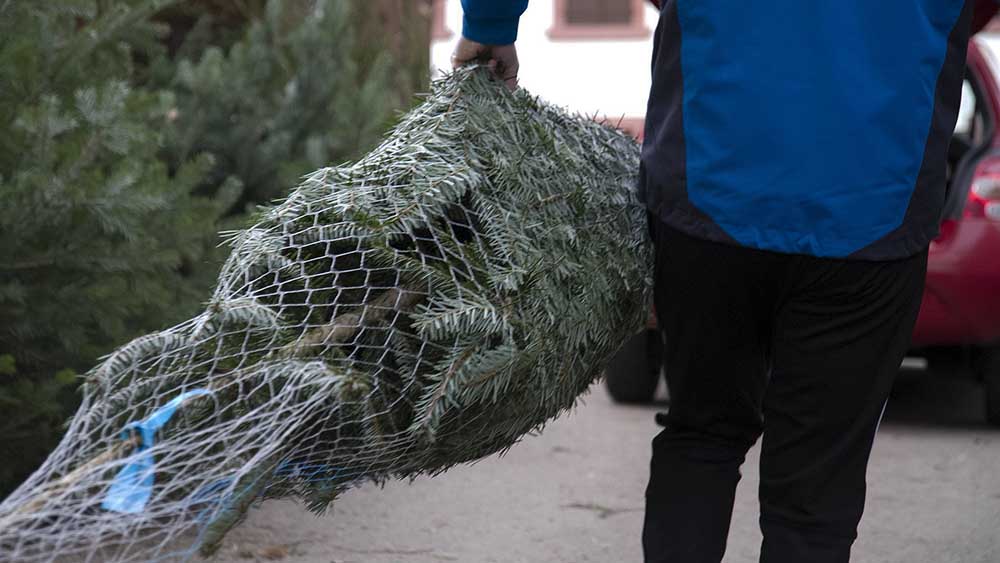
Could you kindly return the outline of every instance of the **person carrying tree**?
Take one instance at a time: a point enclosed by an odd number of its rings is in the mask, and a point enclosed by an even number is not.
[[[990,0],[872,0],[734,2],[726,0],[663,0],[652,53],[652,76],[641,161],[639,193],[648,210],[655,249],[655,306],[666,344],[664,364],[672,400],[669,412],[656,418],[665,427],[654,440],[642,542],[647,563],[719,563],[724,554],[736,489],[746,452],[762,436],[759,489],[762,563],[847,563],[865,502],[867,462],[894,377],[908,348],[922,296],[929,243],[936,236],[945,196],[946,151],[956,122],[974,5],[979,27],[997,10]],[[528,0],[463,0],[465,26],[452,58],[456,66],[484,59],[512,89],[517,86],[516,32]]]

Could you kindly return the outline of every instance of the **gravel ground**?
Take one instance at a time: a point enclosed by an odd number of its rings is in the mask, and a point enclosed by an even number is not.
[[[596,386],[580,408],[550,425],[541,436],[528,437],[503,458],[490,458],[472,466],[456,468],[441,477],[387,485],[384,489],[368,486],[349,492],[326,517],[316,517],[290,502],[272,502],[258,509],[243,526],[231,534],[216,561],[229,563],[276,560],[299,563],[435,563],[445,561],[484,563],[640,562],[639,537],[650,440],[657,430],[653,422],[654,407],[625,407],[612,404],[603,389]],[[852,561],[868,563],[991,563],[1000,561],[1000,433],[983,424],[981,389],[969,379],[905,372],[897,385],[878,436],[869,473],[868,506]],[[760,539],[756,521],[757,448],[750,453],[738,495],[726,563],[756,563]]]

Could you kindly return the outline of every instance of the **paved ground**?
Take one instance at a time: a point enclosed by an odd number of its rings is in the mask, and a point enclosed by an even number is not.
[[[639,540],[643,488],[647,477],[648,443],[657,430],[651,419],[656,409],[616,406],[598,386],[577,411],[553,423],[542,436],[530,437],[503,458],[492,458],[473,466],[457,468],[440,477],[390,485],[382,489],[367,487],[348,493],[328,516],[317,519],[292,503],[266,504],[229,538],[218,560],[228,562],[277,560],[306,563],[434,563],[444,561],[471,563],[524,563],[641,562]],[[870,471],[868,509],[852,561],[866,563],[992,563],[1000,561],[1000,433],[983,425],[980,388],[969,380],[905,373],[897,386],[878,437]],[[749,457],[740,488],[726,563],[756,563],[760,538],[756,523],[757,449]]]

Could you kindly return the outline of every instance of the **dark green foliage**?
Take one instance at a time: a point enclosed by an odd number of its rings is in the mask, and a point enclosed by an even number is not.
[[[375,21],[353,0],[13,0],[0,0],[0,241],[0,410],[0,454],[11,460],[0,469],[0,499],[40,461],[62,432],[62,423],[78,401],[74,376],[124,340],[188,316],[198,308],[215,278],[224,252],[217,247],[217,230],[242,225],[245,208],[274,199],[311,169],[357,156],[372,145],[411,93],[394,87],[388,46],[359,36],[355,20]]]
[[[8,367],[0,375],[0,454],[5,460],[0,477],[1,497],[51,450],[74,401],[74,371],[83,371],[96,357],[137,334],[190,315],[203,298],[211,271],[194,278],[188,273],[214,253],[218,217],[238,195],[232,188],[212,200],[192,193],[213,163],[208,156],[184,160],[173,174],[158,158],[170,97],[129,86],[135,53],[156,54],[158,27],[146,22],[164,1],[100,2],[79,0],[74,2],[0,2],[0,303],[0,356]]]
[[[66,412],[74,403],[74,392],[77,374],[71,369],[34,378],[18,376],[13,354],[0,355],[0,409],[5,415],[0,421],[0,434],[4,448],[0,452],[4,460],[0,465],[0,480],[7,488],[21,481],[37,462],[44,459],[61,434],[60,427],[66,417]],[[0,488],[0,496],[7,492]]]
[[[174,168],[198,153],[209,152],[218,159],[202,186],[210,192],[228,179],[238,181],[246,188],[242,204],[267,203],[283,194],[306,173],[322,166],[356,158],[372,147],[390,124],[399,106],[391,81],[391,59],[386,50],[356,32],[353,23],[363,12],[363,4],[344,0],[320,0],[313,5],[299,0],[272,0],[263,5],[262,17],[251,21],[244,38],[226,47],[211,43],[212,15],[207,13],[191,30],[185,43],[178,48],[179,61],[162,58],[153,66],[154,82],[175,92],[167,124],[166,157]]]

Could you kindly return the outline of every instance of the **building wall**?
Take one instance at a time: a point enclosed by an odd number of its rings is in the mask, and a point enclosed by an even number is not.
[[[588,115],[596,115],[616,123],[621,119],[623,128],[634,133],[640,133],[650,82],[650,58],[652,46],[652,33],[655,28],[658,14],[655,8],[647,2],[642,3],[644,31],[599,38],[575,39],[551,38],[549,32],[554,26],[556,0],[530,0],[528,8],[520,22],[517,45],[521,67],[519,77],[521,86],[548,101]],[[431,53],[431,62],[435,72],[450,68],[450,55],[461,30],[462,10],[460,0],[439,0],[443,15],[443,26],[436,30]]]

